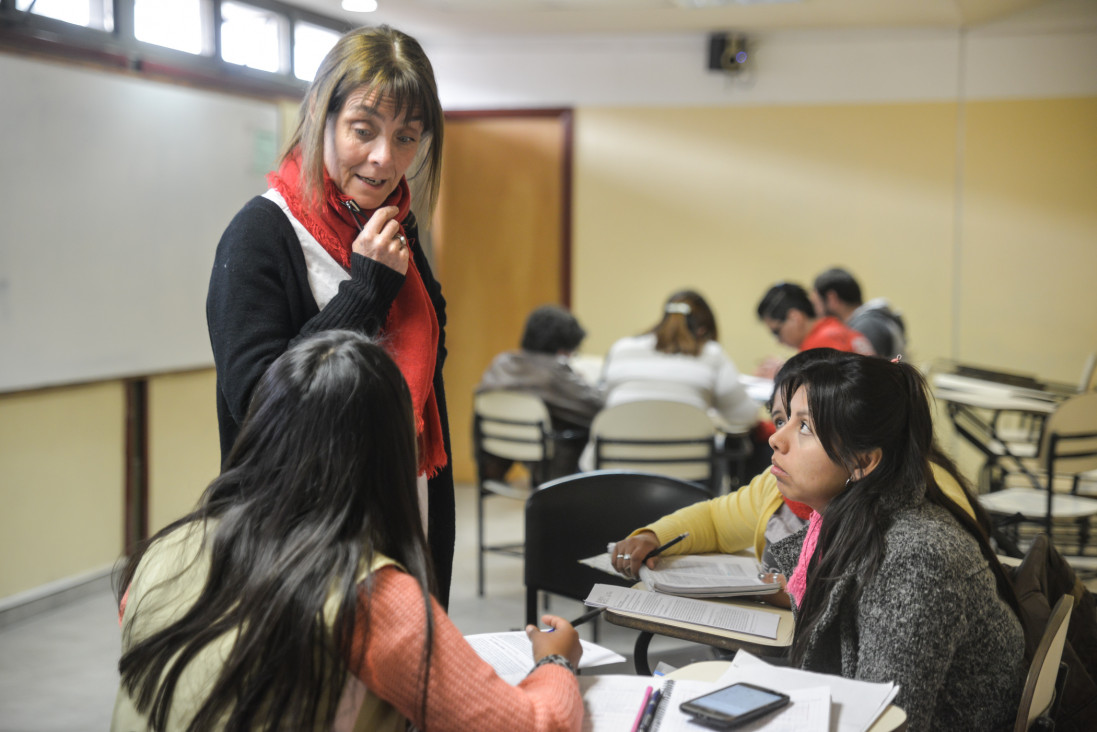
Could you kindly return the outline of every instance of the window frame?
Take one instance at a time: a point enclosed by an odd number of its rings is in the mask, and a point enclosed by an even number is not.
[[[211,55],[197,55],[136,40],[134,33],[134,0],[113,0],[114,30],[108,32],[16,10],[16,0],[0,0],[0,52],[19,52],[45,56],[66,61],[192,84],[216,90],[275,98],[289,97],[299,99],[309,83],[295,77],[292,61],[296,24],[302,22],[331,29],[341,35],[356,26],[341,20],[288,5],[278,0],[233,0],[261,9],[274,12],[285,18],[287,31],[278,45],[284,71],[268,72],[226,62],[221,58],[221,0],[208,0],[213,21],[205,32],[213,36],[203,39],[203,47],[211,49]]]

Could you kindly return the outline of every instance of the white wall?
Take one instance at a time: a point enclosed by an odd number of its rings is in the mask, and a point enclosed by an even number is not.
[[[707,70],[707,35],[701,34],[646,36],[579,35],[518,38],[465,37],[425,44],[436,72],[444,105],[449,110],[573,106],[706,106],[881,102],[1023,97],[1085,96],[1097,93],[1097,1],[1060,2],[1016,18],[964,32],[944,30],[795,31],[773,32],[756,36],[752,69],[737,77]]]

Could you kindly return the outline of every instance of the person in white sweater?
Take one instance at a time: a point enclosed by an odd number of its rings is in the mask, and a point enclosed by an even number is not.
[[[690,289],[673,293],[665,303],[661,320],[648,332],[618,340],[609,350],[602,372],[601,385],[606,395],[606,406],[645,400],[664,400],[688,403],[707,410],[717,427],[729,434],[746,434],[758,423],[758,405],[751,400],[740,381],[738,369],[717,341],[717,327],[711,308],[700,294]],[[586,470],[593,466],[589,446],[579,464]]]

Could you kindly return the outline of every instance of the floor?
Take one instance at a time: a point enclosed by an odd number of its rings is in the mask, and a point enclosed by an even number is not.
[[[65,732],[100,731],[108,729],[118,681],[117,669],[119,634],[116,611],[108,584],[104,579],[78,599],[0,628],[0,732]],[[485,598],[476,595],[476,553],[475,490],[470,486],[457,487],[458,533],[450,616],[465,634],[517,629],[524,625],[524,592],[521,560],[512,557],[488,555]],[[491,541],[522,538],[522,503],[500,498],[488,502],[488,530]],[[676,666],[713,657],[708,648],[666,639],[655,639],[650,650],[653,667],[659,659]],[[599,643],[627,656],[628,662],[598,668],[603,673],[632,673],[631,652],[636,632],[601,623]],[[550,611],[570,618],[580,615],[584,608],[579,602],[553,597]],[[585,625],[580,634],[589,641],[593,630]]]

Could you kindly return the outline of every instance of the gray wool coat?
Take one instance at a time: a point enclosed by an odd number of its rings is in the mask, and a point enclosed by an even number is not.
[[[1027,669],[1024,660],[1024,639],[1021,625],[1007,604],[997,594],[995,579],[974,538],[942,507],[920,501],[916,506],[899,509],[887,533],[884,558],[874,578],[862,577],[857,566],[851,567],[836,582],[817,625],[810,631],[802,667],[868,681],[893,681],[901,686],[895,702],[906,711],[910,730],[993,730],[1013,725]],[[774,561],[787,577],[795,568],[807,528],[772,545]],[[856,589],[864,586],[858,603]]]

